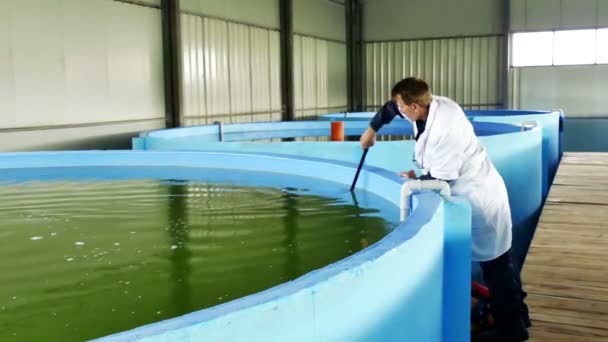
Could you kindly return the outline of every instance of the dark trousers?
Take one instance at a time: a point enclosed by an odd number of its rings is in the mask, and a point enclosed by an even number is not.
[[[510,248],[507,252],[495,259],[479,263],[483,272],[484,280],[490,291],[491,295],[490,304],[497,332],[505,341],[522,341],[527,339],[526,327],[530,326],[527,305],[523,302],[527,294],[523,291],[520,276],[520,271],[514,263]]]

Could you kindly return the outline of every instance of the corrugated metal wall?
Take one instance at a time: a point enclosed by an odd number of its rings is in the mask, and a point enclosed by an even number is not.
[[[346,47],[344,43],[306,36],[294,34],[294,82],[295,118],[299,120],[304,119],[311,119],[321,114],[345,111],[347,106],[346,93]],[[335,59],[344,57],[342,64],[338,63]]]
[[[274,25],[278,25],[278,20],[265,21],[251,15],[250,11],[212,3],[207,0],[190,0],[183,3],[184,8],[181,14],[183,119],[183,125],[197,125],[221,121],[227,123],[236,122],[281,121],[280,52],[280,33]],[[347,104],[346,87],[346,50],[344,26],[344,9],[343,4],[321,0],[314,1],[300,0],[294,2],[294,113],[296,119],[313,118],[320,114],[346,110]],[[270,18],[278,18],[278,5],[265,0],[254,0],[262,6],[259,10]],[[322,18],[314,18],[312,14],[322,12]]]
[[[228,123],[263,121],[281,121],[281,112],[279,31],[190,14],[181,14],[183,114],[182,123],[187,126],[211,123],[217,121]]]
[[[390,98],[390,91],[393,84],[404,77],[413,76],[425,79],[430,85],[434,94],[447,96],[455,100],[465,109],[490,109],[502,106],[502,89],[505,85],[501,81],[503,66],[505,62],[503,56],[503,35],[438,39],[428,39],[376,42],[366,42],[366,109],[373,112]]]

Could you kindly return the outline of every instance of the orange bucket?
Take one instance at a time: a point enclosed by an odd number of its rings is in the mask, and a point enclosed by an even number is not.
[[[344,141],[344,122],[342,121],[332,121],[331,124],[331,141]]]

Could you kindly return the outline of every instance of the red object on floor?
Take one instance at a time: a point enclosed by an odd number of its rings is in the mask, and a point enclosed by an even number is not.
[[[472,290],[477,293],[483,298],[488,298],[490,297],[490,293],[489,289],[485,286],[475,281],[472,281]]]

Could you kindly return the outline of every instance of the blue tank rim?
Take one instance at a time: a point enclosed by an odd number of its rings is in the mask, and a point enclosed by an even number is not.
[[[306,136],[330,136],[330,126],[327,121],[321,120],[313,121],[269,122],[226,124],[221,125],[215,124],[194,126],[154,130],[140,133],[139,138],[133,140],[186,138],[203,137],[209,138],[213,141],[235,141]],[[473,127],[479,136],[513,133],[521,130],[521,126],[509,123],[485,122],[471,120]],[[414,133],[411,124],[405,120],[401,119],[384,126],[379,133],[385,135],[395,135],[400,136]],[[368,122],[363,120],[348,120],[344,122],[345,135],[361,135],[368,126]]]

